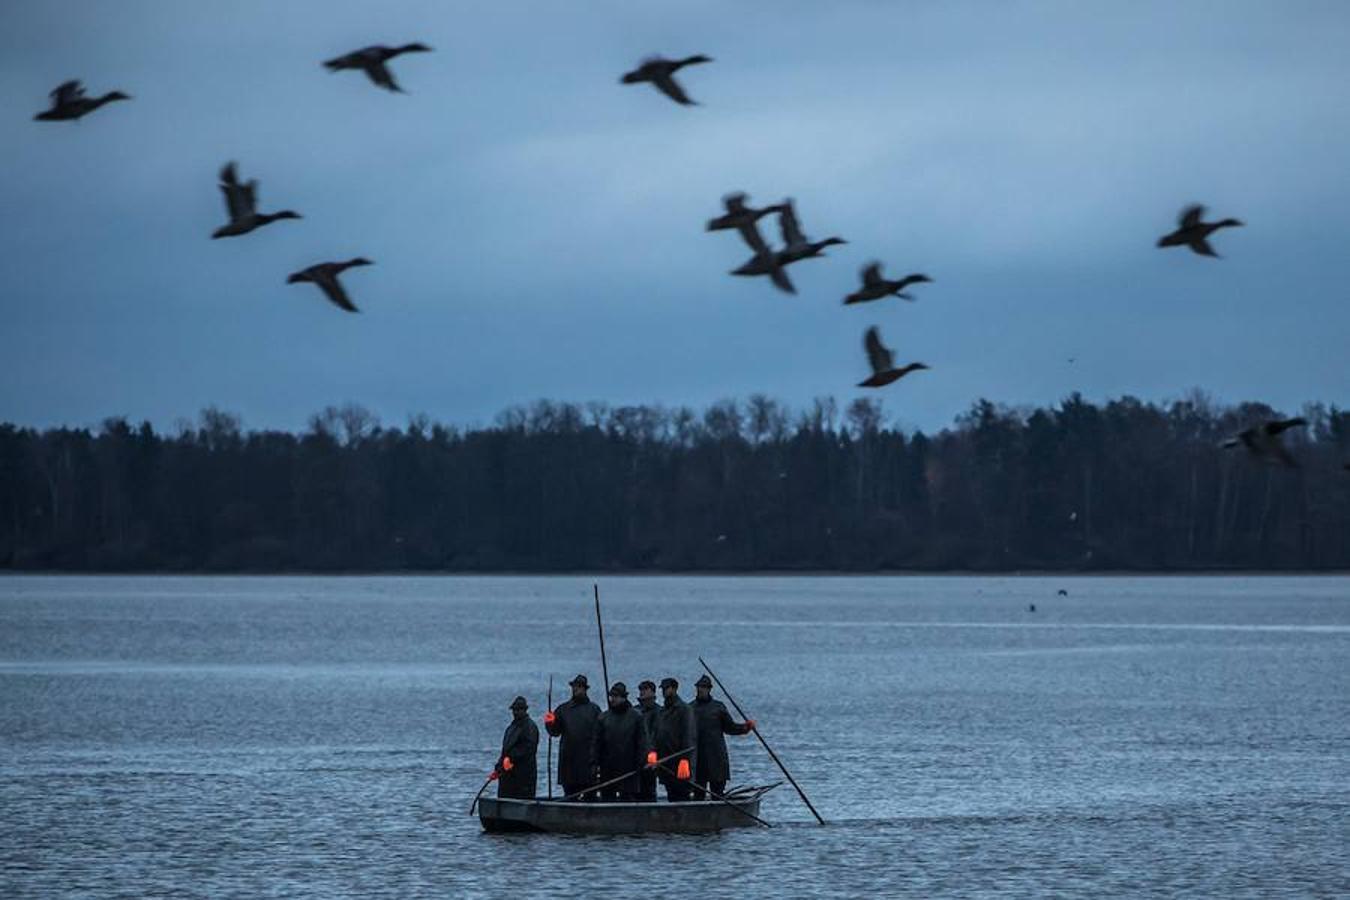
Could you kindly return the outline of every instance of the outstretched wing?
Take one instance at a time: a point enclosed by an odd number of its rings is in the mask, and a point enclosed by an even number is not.
[[[749,247],[757,257],[769,257],[773,255],[754,221],[738,226],[738,232]]]
[[[393,92],[404,92],[395,81],[390,71],[382,61],[367,58],[363,63],[362,68],[373,83]]]
[[[348,312],[359,312],[359,310],[350,299],[339,281],[336,274],[330,270],[322,270],[315,273],[313,279],[323,291],[327,298],[335,305]]]
[[[84,90],[79,80],[70,80],[61,84],[49,94],[54,106],[61,106],[83,98]]]
[[[1189,247],[1195,254],[1217,258],[1221,258],[1205,238],[1197,238],[1188,242]]]
[[[676,102],[682,105],[697,105],[687,95],[682,88],[674,79],[669,71],[662,71],[653,75],[651,81],[657,89]]]
[[[883,280],[881,274],[881,263],[875,261],[868,264],[862,269],[861,276],[863,285],[868,288],[872,288],[881,287]]]
[[[220,187],[224,196],[229,217],[233,221],[237,221],[246,217],[253,212],[253,204],[251,187],[257,183],[251,181],[249,187],[243,186],[238,182],[235,164],[232,160],[224,166],[220,173]]]
[[[728,213],[738,214],[746,211],[746,205],[747,195],[743,192],[735,192],[725,195],[723,198],[724,207]]]
[[[806,239],[800,227],[795,210],[795,203],[790,197],[782,205],[779,214],[780,229],[786,247],[797,247],[806,243]]]
[[[1178,218],[1178,223],[1181,228],[1193,228],[1199,225],[1206,210],[1205,206],[1198,204],[1193,204],[1183,209]]]
[[[894,368],[893,353],[882,344],[877,327],[871,326],[865,334],[864,344],[868,359],[874,374],[881,374]]]

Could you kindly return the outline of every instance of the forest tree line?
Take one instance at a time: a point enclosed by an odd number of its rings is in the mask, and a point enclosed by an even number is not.
[[[1350,560],[1350,413],[1314,403],[1300,411],[1310,423],[1283,436],[1300,467],[1272,465],[1220,443],[1240,429],[1277,414],[1261,403],[1220,406],[1199,393],[1163,406],[1127,397],[1096,405],[1075,394],[1052,408],[1012,409],[981,400],[935,435],[888,426],[879,402],[858,399],[841,411],[829,397],[796,411],[761,395],[703,409],[540,402],[501,413],[491,427],[458,429],[419,418],[389,429],[358,405],[325,409],[300,433],[244,430],[238,418],[213,408],[169,435],[113,417],[96,429],[0,427],[0,569],[91,571],[187,571],[930,570],[1018,570],[1346,569]]]

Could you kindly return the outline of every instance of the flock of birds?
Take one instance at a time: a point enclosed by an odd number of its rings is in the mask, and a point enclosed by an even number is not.
[[[786,269],[795,263],[823,256],[827,247],[847,243],[837,235],[813,242],[804,234],[792,199],[759,208],[749,206],[747,194],[737,192],[723,197],[723,213],[706,224],[707,231],[735,230],[754,255],[729,274],[749,277],[766,276],[776,288],[791,295],[797,293]],[[235,162],[229,162],[220,171],[219,182],[230,220],[212,234],[212,238],[240,237],[275,221],[302,218],[290,209],[265,214],[257,211],[257,180],[239,182]],[[413,43],[396,46],[372,45],[322,62],[329,71],[356,70],[363,72],[372,83],[391,92],[403,92],[389,68],[388,61],[402,54],[431,51],[425,44]],[[647,83],[680,106],[697,106],[674,76],[685,67],[713,62],[710,57],[700,54],[677,59],[651,56],[619,79],[624,84]],[[1245,224],[1234,217],[1206,223],[1204,205],[1194,204],[1181,211],[1176,228],[1156,241],[1159,248],[1186,247],[1199,256],[1219,257],[1209,241],[1216,231]],[[1224,448],[1242,447],[1255,457],[1293,467],[1298,464],[1279,439],[1283,431],[1308,424],[1303,418],[1266,421],[1241,432],[1222,444]],[[87,96],[79,80],[66,81],[50,93],[51,107],[35,116],[40,121],[75,121],[107,104],[132,98],[119,90],[96,97]],[[843,299],[844,306],[895,298],[915,300],[905,289],[934,280],[922,273],[912,273],[896,280],[884,277],[882,262],[870,261],[860,271],[861,286]],[[370,260],[360,257],[342,261],[319,262],[289,275],[287,283],[313,282],[331,303],[347,312],[359,312],[338,277],[349,268],[372,265]],[[877,389],[930,366],[918,361],[896,366],[893,351],[884,344],[877,326],[867,328],[862,342],[872,373],[857,386]],[[783,246],[772,248],[758,227],[761,218],[775,214]]]

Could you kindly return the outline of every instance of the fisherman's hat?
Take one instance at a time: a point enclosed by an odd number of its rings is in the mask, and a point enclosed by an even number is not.
[[[713,683],[707,674],[703,674],[695,683],[695,687],[706,687],[710,689],[713,687]]]
[[[575,678],[570,681],[568,685],[575,686],[579,686],[589,688],[588,678],[583,674],[578,674]]]
[[[528,704],[526,700],[523,696],[516,696],[510,705],[510,709],[528,709]]]

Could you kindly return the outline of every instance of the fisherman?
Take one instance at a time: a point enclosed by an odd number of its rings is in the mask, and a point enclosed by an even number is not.
[[[653,738],[658,759],[686,751],[682,756],[665,761],[660,776],[669,803],[690,800],[690,782],[697,757],[697,733],[693,710],[678,696],[679,681],[672,677],[665,677],[660,684],[664,702],[657,716]]]
[[[639,708],[649,740],[655,745],[656,721],[661,710],[656,701],[656,684],[649,680],[643,680],[638,687]],[[640,787],[638,799],[644,802],[654,802],[656,798],[656,785],[657,773],[655,767],[644,767],[640,775]]]
[[[572,691],[571,699],[564,702],[544,716],[545,728],[550,735],[560,738],[558,777],[565,796],[578,800],[594,800],[594,793],[580,794],[592,785],[590,757],[596,724],[601,709],[588,698],[588,680],[584,674],[579,674],[569,683]]]
[[[695,683],[696,697],[692,705],[697,732],[697,757],[694,780],[698,788],[707,789],[718,795],[723,795],[730,773],[728,756],[724,734],[743,735],[755,729],[755,723],[752,719],[740,724],[736,723],[722,702],[711,698],[712,680],[705,674]],[[695,792],[699,799],[711,799],[704,790]]]
[[[632,707],[628,699],[627,686],[622,682],[615,682],[608,692],[609,709],[600,715],[595,728],[592,744],[591,761],[596,782],[603,784],[621,776],[629,776],[604,787],[600,792],[600,801],[634,801],[638,799],[641,771],[656,758],[649,756],[651,745],[642,714]]]
[[[527,701],[521,696],[516,696],[510,706],[514,718],[504,733],[500,757],[494,768],[495,779],[498,783],[498,796],[506,798],[535,799],[537,787],[537,750],[539,739],[538,727],[529,718]]]

